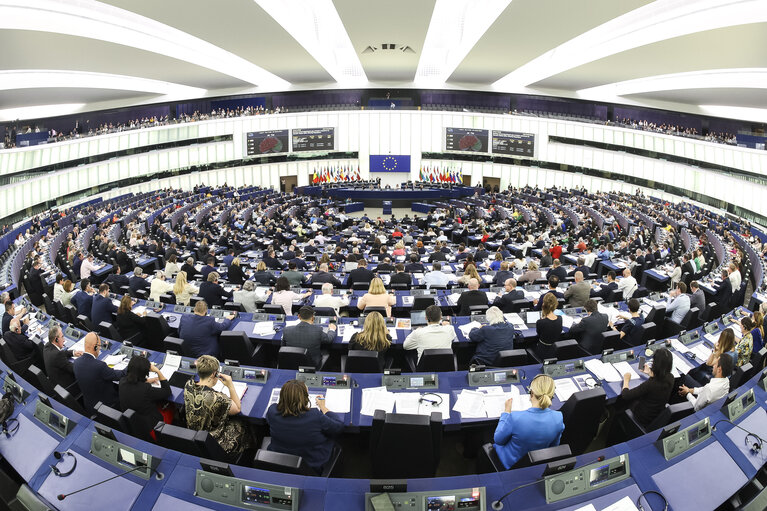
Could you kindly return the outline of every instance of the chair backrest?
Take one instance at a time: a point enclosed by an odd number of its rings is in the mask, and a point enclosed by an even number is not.
[[[128,433],[130,432],[130,427],[127,420],[123,415],[121,411],[116,410],[98,401],[94,407],[94,420],[99,423],[112,429]]]
[[[100,335],[109,339],[114,340],[118,342],[122,342],[123,338],[122,336],[113,324],[109,322],[103,321],[98,326],[98,331]]]
[[[30,365],[26,376],[30,383],[31,383],[39,390],[49,395],[52,395],[53,385],[47,376],[41,369],[34,365]]]
[[[640,345],[656,338],[656,324],[653,322],[646,322],[640,326],[642,334],[640,341]]]
[[[694,412],[694,405],[688,401],[684,401],[684,402],[666,406],[656,419],[650,423],[646,429],[649,432],[662,428],[674,422],[681,420]]]
[[[246,312],[246,310],[243,304],[236,302],[226,302],[224,305],[224,310],[240,312]]]
[[[476,467],[477,473],[500,472],[504,471],[505,468],[496,451],[495,451],[493,443],[486,443],[481,448],[476,461]]]
[[[754,373],[763,369],[767,360],[767,345],[757,352],[752,354],[751,363],[754,369]]]
[[[527,365],[529,362],[529,355],[525,349],[515,349],[511,350],[505,350],[499,351],[493,365],[495,367],[513,367]]]
[[[189,356],[188,348],[186,349],[184,340],[176,337],[170,336],[166,336],[163,341],[165,351],[174,351],[179,354],[183,356]]]
[[[363,350],[350,350],[346,358],[346,362],[343,371],[346,372],[371,373],[376,373],[381,371],[381,366],[379,362],[379,357],[378,352]]]
[[[147,441],[153,441],[149,433],[153,428],[155,424],[150,424],[146,417],[139,414],[134,409],[128,409],[123,412],[123,417],[125,418],[129,430],[128,433],[137,438]]]
[[[269,304],[265,304],[263,307],[264,311],[268,314],[278,314],[276,315],[286,314],[286,312],[281,305]],[[291,311],[288,311],[287,314],[291,314]]]
[[[432,296],[415,296],[414,299],[412,309],[413,311],[417,311],[424,310],[428,307],[435,304],[435,298]]]
[[[88,331],[95,331],[97,330],[95,326],[87,316],[83,315],[78,315],[76,319],[81,329]]]
[[[417,371],[430,372],[457,371],[457,365],[455,356],[452,349],[447,348],[445,349],[424,349],[417,365]]]
[[[660,306],[656,307],[652,307],[648,313],[645,319],[645,323],[654,322],[660,322],[665,315],[666,309],[667,308]]]
[[[315,306],[314,311],[315,316],[331,317],[335,317],[337,315],[335,309],[331,307],[316,307]]]
[[[59,385],[55,385],[53,389],[52,397],[63,405],[84,416],[88,416],[83,406],[65,389]]]
[[[572,453],[569,445],[565,444],[559,444],[561,445],[536,450],[530,451],[517,462],[512,468],[518,468],[542,464],[560,460],[571,457]]]
[[[159,295],[160,301],[160,302],[168,304],[176,304],[176,299],[175,294],[170,293],[172,294],[163,294]]]
[[[388,413],[378,409],[374,414],[370,437],[370,454],[372,462],[374,478],[401,478],[434,477],[439,460],[442,438],[442,421],[441,414],[434,412],[432,416]]]
[[[252,466],[257,469],[266,470],[273,472],[277,472],[300,475],[313,475],[304,462],[302,457],[294,455],[276,452],[263,449],[259,449],[256,453]]]
[[[366,306],[363,312],[364,316],[373,312],[379,312],[385,319],[387,316],[387,310],[385,307],[377,306]]]
[[[573,453],[577,455],[583,453],[596,435],[606,404],[606,393],[602,387],[591,389],[574,393],[563,405],[559,410],[563,415],[565,429],[560,442],[569,444]]]
[[[486,304],[479,304],[477,305],[470,305],[469,308],[470,315],[477,314],[484,314],[484,312],[490,307]]]
[[[197,431],[194,440],[202,454],[203,458],[224,462],[232,462],[234,457],[226,452],[220,445],[216,439],[207,431]]]
[[[576,359],[584,356],[585,354],[578,343],[578,342],[573,339],[567,339],[569,340],[564,340],[553,343],[555,353],[555,357],[559,360],[563,360]]]
[[[278,356],[277,367],[280,369],[291,369],[296,370],[301,366],[310,366],[314,368],[315,364],[309,357],[306,348],[283,346],[279,349]]]
[[[219,345],[221,352],[221,356],[226,359],[238,360],[241,364],[254,365],[253,357],[256,349],[246,333],[242,331],[223,331],[219,337]]]
[[[734,390],[741,386],[749,377],[749,376],[753,371],[753,365],[750,363],[746,363],[739,367],[736,367],[733,373],[730,377],[730,391]]]
[[[186,453],[195,456],[204,457],[202,452],[195,438],[197,431],[161,422],[159,422],[155,425],[154,429],[158,444],[166,448]]]

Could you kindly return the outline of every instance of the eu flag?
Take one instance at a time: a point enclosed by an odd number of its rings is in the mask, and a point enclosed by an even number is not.
[[[370,172],[410,172],[411,159],[410,155],[370,155]]]

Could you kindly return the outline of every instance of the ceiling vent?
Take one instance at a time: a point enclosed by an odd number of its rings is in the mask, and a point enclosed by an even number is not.
[[[380,51],[398,51],[404,53],[416,53],[410,46],[406,45],[400,45],[393,43],[383,43],[379,45],[370,45],[365,48],[362,52],[364,54],[374,53]]]

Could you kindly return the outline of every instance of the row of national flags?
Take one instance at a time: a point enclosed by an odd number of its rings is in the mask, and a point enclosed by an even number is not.
[[[340,166],[323,167],[314,170],[312,177],[312,184],[323,183],[347,182],[354,181],[361,181],[361,176],[359,166],[359,164],[356,169],[351,165],[344,165]]]
[[[451,183],[462,184],[462,170],[450,169],[443,169],[438,167],[426,166],[427,167],[422,166],[420,170],[419,179],[421,181],[440,183]]]

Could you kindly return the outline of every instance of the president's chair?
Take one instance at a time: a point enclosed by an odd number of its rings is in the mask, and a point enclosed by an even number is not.
[[[382,410],[375,410],[370,436],[370,451],[373,478],[393,478],[402,479],[434,477],[439,463],[442,438],[442,418],[440,413],[434,411],[431,416],[406,414],[386,413]]]

